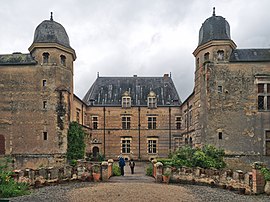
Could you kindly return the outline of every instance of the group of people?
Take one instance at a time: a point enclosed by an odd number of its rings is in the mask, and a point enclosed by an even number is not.
[[[121,171],[121,175],[124,176],[124,170],[125,164],[126,166],[125,160],[121,155],[119,158],[119,166]],[[133,159],[130,159],[129,164],[131,171],[132,174],[134,174],[135,163]]]

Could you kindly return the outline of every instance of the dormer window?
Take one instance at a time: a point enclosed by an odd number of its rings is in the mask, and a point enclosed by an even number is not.
[[[148,108],[156,108],[157,107],[157,103],[156,94],[152,91],[151,91],[148,96]]]
[[[218,52],[217,50],[217,58],[219,61],[224,60],[224,51],[223,50],[219,50]]]
[[[44,54],[43,52],[43,63],[45,64],[49,63],[49,53],[45,52]]]
[[[63,55],[60,56],[61,65],[66,66],[66,57]]]
[[[122,99],[122,107],[125,108],[130,108],[131,106],[131,98],[128,91],[127,91],[123,94]]]
[[[204,54],[204,62],[211,60],[210,59],[210,53],[208,52]]]

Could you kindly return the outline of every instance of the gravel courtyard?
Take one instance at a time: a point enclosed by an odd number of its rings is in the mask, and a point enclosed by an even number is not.
[[[110,178],[109,182],[101,182],[97,183],[91,182],[74,182],[67,184],[62,184],[54,186],[43,187],[43,188],[33,190],[31,195],[18,197],[8,199],[12,202],[57,202],[84,202],[88,201],[93,202],[151,202],[158,202],[162,201],[171,202],[181,201],[194,202],[259,202],[270,202],[270,197],[266,195],[242,195],[226,190],[204,186],[173,184],[155,183],[154,178],[145,176],[146,163],[138,162],[135,168],[135,174],[131,175],[129,167],[125,166],[125,176],[113,177]]]
[[[239,202],[263,202],[270,201],[270,197],[265,195],[253,196],[240,195],[229,191],[205,186],[183,185],[171,185],[155,183],[151,183],[143,182],[145,183],[135,182],[130,183],[120,182],[96,183],[75,183],[53,186],[41,188],[36,190],[30,195],[10,199],[11,202],[46,202],[52,201],[63,202],[83,202],[88,201],[99,202],[113,202],[117,201],[126,202],[153,202],[166,201],[171,202],[180,201],[199,202],[203,201],[212,202],[226,202],[230,201]]]

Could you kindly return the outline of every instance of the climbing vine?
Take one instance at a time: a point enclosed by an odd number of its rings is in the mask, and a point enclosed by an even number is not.
[[[85,134],[81,126],[76,122],[72,122],[69,127],[68,134],[68,138],[67,136],[68,142],[67,155],[67,159],[70,160],[78,159],[82,159],[84,158],[85,150],[85,141],[84,143]]]

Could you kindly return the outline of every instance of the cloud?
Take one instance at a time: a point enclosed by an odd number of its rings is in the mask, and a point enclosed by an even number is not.
[[[98,71],[102,76],[131,76],[135,74],[139,76],[161,76],[165,73],[171,73],[182,101],[187,98],[194,88],[194,58],[192,54],[198,43],[198,35],[200,27],[205,20],[212,15],[212,7],[216,6],[216,14],[225,17],[230,24],[232,38],[239,48],[250,47],[270,47],[270,29],[268,25],[270,1],[266,0],[257,1],[251,0],[211,0],[207,1],[195,0],[108,0],[48,0],[44,1],[28,0],[22,1],[2,0],[0,14],[1,20],[0,35],[1,41],[0,46],[1,54],[16,52],[28,52],[28,48],[32,43],[35,29],[39,23],[50,17],[50,12],[54,11],[54,20],[62,24],[65,28],[70,38],[71,45],[78,55],[74,65],[74,74],[75,94],[82,98],[95,80]]]

